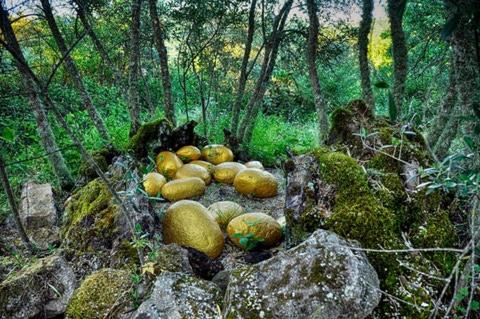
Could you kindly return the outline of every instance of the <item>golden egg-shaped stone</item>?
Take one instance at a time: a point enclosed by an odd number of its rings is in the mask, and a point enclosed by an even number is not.
[[[221,229],[225,229],[230,221],[234,218],[239,216],[245,213],[245,209],[240,205],[234,202],[230,201],[221,201],[211,204],[208,208],[208,212],[217,222],[220,225]]]
[[[174,180],[167,183],[162,187],[161,193],[164,198],[170,201],[176,201],[188,198],[190,198],[202,195],[205,191],[206,186],[204,182],[201,178],[195,177],[190,177],[182,179]]]
[[[215,144],[211,144],[213,145],[208,145],[203,148],[201,153],[203,159],[213,164],[217,165],[224,162],[229,162],[233,161],[234,157],[233,153],[230,149],[223,145]]]
[[[248,213],[239,216],[231,220],[227,227],[227,233],[230,240],[237,246],[245,250],[249,250],[258,246],[271,247],[278,245],[280,243],[282,235],[281,227],[277,221],[270,216],[263,213]]]
[[[166,180],[164,176],[160,174],[155,172],[151,172],[151,173],[146,174],[143,179],[143,184],[145,192],[150,196],[155,196],[160,193],[162,188],[167,181]]]
[[[259,169],[264,170],[264,168],[263,164],[259,161],[250,161],[244,164],[247,168],[255,168]]]
[[[207,186],[211,183],[211,176],[209,172],[203,167],[198,165],[192,164],[186,164],[179,168],[176,173],[175,178],[176,179],[182,179],[190,177],[196,177],[200,178],[204,181]]]
[[[233,184],[236,190],[240,193],[247,195],[251,195],[255,197],[263,198],[272,197],[277,195],[278,187],[278,183],[274,176],[268,172],[255,168],[248,168],[238,173],[235,178]]]
[[[203,167],[211,174],[213,174],[215,167],[213,164],[205,161],[200,160],[196,160],[189,163],[190,164],[198,165]]]
[[[161,174],[169,179],[174,179],[176,172],[179,168],[183,166],[183,163],[178,157],[175,153],[167,151],[162,151],[157,155],[156,160],[157,171]]]
[[[232,184],[237,174],[246,168],[244,165],[236,162],[225,162],[216,166],[213,175],[216,181],[221,183]]]
[[[163,233],[165,243],[175,243],[196,249],[206,254],[211,258],[215,258],[220,255],[224,247],[224,238],[221,229],[214,219],[210,216],[207,210],[204,206],[197,202],[189,200],[183,200],[173,204],[167,209],[163,223]]]
[[[177,150],[176,155],[184,162],[189,162],[200,159],[201,155],[201,151],[197,147],[190,145],[188,146],[184,146]]]

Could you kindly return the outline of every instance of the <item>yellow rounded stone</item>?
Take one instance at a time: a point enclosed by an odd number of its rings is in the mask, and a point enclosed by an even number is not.
[[[264,168],[263,164],[259,161],[250,161],[244,164],[247,168],[255,168],[259,169],[264,170]]]
[[[227,227],[227,233],[230,240],[238,247],[247,250],[255,247],[258,245],[265,247],[272,247],[277,245],[281,242],[282,233],[280,224],[272,217],[263,213],[248,213],[239,216],[231,220]]]
[[[264,198],[276,196],[278,191],[278,183],[274,176],[268,172],[255,168],[248,168],[238,173],[235,178],[233,184],[236,190],[240,193],[247,195],[251,195],[255,197]]]
[[[201,151],[197,147],[190,145],[188,146],[184,146],[177,150],[176,155],[184,162],[188,162],[200,159],[201,155]]]
[[[179,168],[176,173],[175,178],[176,179],[182,179],[190,177],[196,177],[200,178],[204,181],[207,186],[211,183],[211,176],[209,172],[203,167],[198,165],[192,164],[186,164]]]
[[[228,162],[232,162],[234,158],[233,152],[230,149],[223,145],[215,144],[211,144],[213,145],[208,145],[203,148],[201,153],[203,159],[213,164],[217,165],[221,163]]]
[[[190,177],[182,179],[174,180],[167,183],[162,187],[161,193],[164,198],[170,201],[176,201],[188,198],[190,198],[202,195],[205,191],[206,186],[204,182],[201,178],[195,177]]]
[[[191,164],[198,165],[204,167],[210,174],[214,174],[213,173],[215,169],[215,165],[212,164],[208,162],[200,160],[196,160],[189,163]]]
[[[164,176],[160,174],[155,172],[151,172],[151,173],[146,174],[143,179],[143,184],[145,192],[150,196],[155,196],[160,193],[162,188],[166,183],[167,182]]]
[[[183,163],[178,157],[175,153],[167,151],[162,151],[157,155],[156,160],[157,171],[169,179],[174,179],[176,172],[179,168],[183,166]]]
[[[230,201],[222,201],[211,204],[208,208],[208,211],[210,214],[217,222],[220,225],[221,229],[225,229],[230,221],[234,218],[239,216],[245,213],[245,209],[240,205],[234,202]]]
[[[236,162],[226,162],[220,164],[216,166],[213,175],[216,181],[220,182],[221,183],[232,184],[237,174],[246,168],[244,165]]]
[[[214,219],[210,216],[207,210],[204,206],[197,202],[189,200],[183,200],[173,204],[167,209],[163,223],[163,234],[165,243],[176,243],[180,245],[191,247],[200,251],[212,258],[217,258],[221,253],[224,247],[224,238],[221,229]]]

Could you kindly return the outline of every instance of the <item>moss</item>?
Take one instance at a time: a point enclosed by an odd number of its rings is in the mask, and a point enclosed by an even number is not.
[[[373,169],[381,171],[381,172],[390,173],[400,174],[401,172],[401,163],[397,160],[396,159],[381,153],[377,153],[369,160],[367,165],[369,169]]]
[[[93,152],[91,155],[97,164],[104,173],[107,170],[109,165],[111,164],[114,157],[119,155],[121,153],[117,149],[111,146],[108,146]],[[94,179],[92,178],[98,177],[93,167],[87,162],[82,162],[79,167],[79,174],[89,179]]]
[[[101,246],[111,246],[113,236],[116,232],[116,228],[114,222],[119,212],[119,208],[112,203],[112,196],[107,187],[100,179],[95,179],[79,190],[73,195],[66,206],[66,212],[61,230],[61,235],[65,243],[68,248],[73,248],[78,251],[94,251]]]
[[[67,308],[66,313],[68,318],[75,319],[89,318],[93,319],[106,317],[121,306],[128,303],[129,293],[132,287],[132,283],[129,271],[119,270],[115,270],[106,268],[98,271],[88,276],[76,290]]]
[[[171,131],[171,124],[165,119],[159,119],[143,124],[138,130],[135,135],[132,136],[127,147],[128,150],[133,152],[137,158],[145,158],[153,149],[152,144],[159,142],[157,140],[161,134],[159,133],[166,131]]]

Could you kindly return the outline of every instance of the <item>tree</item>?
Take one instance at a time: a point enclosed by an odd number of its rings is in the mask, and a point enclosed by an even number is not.
[[[255,120],[258,113],[259,104],[263,99],[274,68],[280,45],[285,24],[291,8],[293,0],[287,0],[284,4],[277,15],[275,16],[271,32],[267,40],[265,39],[266,44],[265,46],[264,55],[259,77],[258,78],[252,95],[246,107],[246,113],[241,123],[237,136],[237,140],[245,144],[249,143],[252,137]]]
[[[247,72],[248,64],[250,57],[254,35],[255,29],[255,12],[257,0],[252,0],[250,6],[248,18],[248,23],[247,36],[245,42],[245,47],[243,55],[239,78],[238,82],[237,93],[233,105],[232,109],[231,132],[236,134],[238,127],[241,106],[243,101],[247,79]]]
[[[176,124],[175,113],[172,96],[170,75],[168,63],[168,56],[167,49],[165,45],[165,33],[164,29],[161,24],[159,19],[156,4],[156,0],[149,0],[149,5],[150,17],[152,25],[154,41],[159,56],[162,79],[163,92],[164,96],[164,105],[165,117],[175,126]]]
[[[392,45],[394,69],[393,99],[397,115],[401,115],[405,97],[405,90],[408,71],[408,52],[405,35],[402,24],[407,2],[407,0],[387,0],[387,9],[390,22],[390,31],[392,39]]]
[[[79,92],[85,107],[90,117],[101,136],[105,142],[110,143],[110,138],[108,132],[103,120],[100,115],[84,85],[81,75],[70,55],[70,52],[56,23],[49,0],[41,0],[42,7],[45,17],[58,48],[64,59],[65,66],[73,81],[75,86]]]
[[[140,111],[141,111],[139,87],[140,63],[140,24],[142,0],[132,0],[131,13],[130,41],[129,68],[129,80],[128,101],[131,118],[131,124],[130,135],[133,135],[138,129],[140,125]]]
[[[362,93],[362,97],[373,112],[375,105],[373,93],[371,85],[370,74],[370,70],[368,56],[368,51],[369,35],[371,30],[372,20],[372,12],[374,7],[373,0],[362,0],[362,17],[359,28],[358,39],[359,61],[361,79]]]
[[[309,27],[307,49],[307,59],[310,81],[313,93],[315,106],[317,115],[319,136],[319,143],[323,145],[328,133],[328,128],[327,107],[320,84],[320,81],[318,75],[316,63],[317,59],[318,41],[319,23],[317,15],[318,9],[315,0],[306,0],[307,9],[309,20]]]
[[[60,185],[63,189],[70,189],[74,183],[69,170],[61,153],[59,150],[44,107],[35,89],[35,83],[33,83],[30,77],[31,70],[29,69],[28,64],[23,54],[10,22],[8,13],[0,1],[0,27],[3,37],[1,41],[2,46],[10,52],[14,57],[15,63],[22,79],[23,87],[27,95],[37,126],[37,131],[43,148],[46,152],[54,173],[57,178]]]

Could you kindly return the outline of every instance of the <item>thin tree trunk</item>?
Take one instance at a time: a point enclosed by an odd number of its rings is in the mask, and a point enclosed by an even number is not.
[[[397,117],[402,115],[405,96],[405,91],[408,68],[408,51],[406,43],[405,35],[402,24],[403,20],[403,16],[406,8],[407,0],[388,0],[388,13],[390,21],[390,28],[392,40],[392,46],[394,66],[394,77],[393,94],[394,102],[397,112]]]
[[[361,79],[362,93],[363,98],[373,113],[375,106],[374,98],[371,85],[370,72],[369,62],[368,57],[368,53],[369,35],[371,31],[372,23],[372,13],[374,6],[373,0],[363,0],[362,13],[362,19],[360,23],[358,40],[359,58],[359,63]]]
[[[313,93],[318,123],[318,133],[319,143],[323,145],[328,133],[328,127],[327,108],[321,87],[316,65],[318,45],[318,41],[319,23],[317,15],[317,5],[315,0],[306,0],[307,9],[309,18],[309,30],[307,48],[307,59],[310,81]]]
[[[140,125],[140,111],[141,109],[139,93],[139,77],[140,69],[139,65],[140,57],[140,21],[142,0],[132,0],[132,6],[131,13],[132,13],[130,46],[129,71],[129,89],[128,100],[131,118],[131,123],[130,135],[133,135],[138,129]]]
[[[89,22],[87,12],[86,5],[84,0],[74,0],[77,5],[76,9],[79,18],[93,43],[101,57],[104,64],[113,72],[115,83],[120,83],[120,76],[118,71],[114,64],[110,58],[107,51],[93,29]]]
[[[57,145],[53,132],[51,128],[44,108],[36,92],[33,88],[34,84],[29,78],[29,72],[28,65],[24,57],[9,20],[7,12],[0,1],[0,28],[2,31],[4,39],[3,46],[8,45],[11,53],[16,56],[15,62],[20,73],[25,91],[26,91],[33,114],[37,124],[37,130],[43,149],[49,154],[48,158],[54,173],[58,180],[60,185],[64,189],[70,189],[74,183],[69,170],[61,153]]]
[[[443,159],[447,155],[451,145],[453,141],[456,137],[458,132],[459,124],[460,110],[460,106],[453,103],[452,108],[449,113],[448,116],[442,124],[441,130],[435,144],[431,144],[433,153],[437,156],[438,159]]]
[[[247,37],[245,42],[245,46],[244,53],[241,66],[240,75],[238,84],[237,93],[233,106],[232,110],[231,131],[234,135],[237,133],[241,107],[245,91],[246,83],[248,75],[247,72],[248,64],[251,52],[253,40],[255,29],[255,11],[257,0],[252,0],[249,11],[248,22]]]
[[[4,162],[0,154],[0,177],[3,188],[7,197],[8,202],[14,218],[16,224],[17,230],[24,244],[29,251],[29,252],[33,253],[34,249],[28,237],[21,221],[16,203],[14,197],[8,178]]]
[[[85,107],[94,124],[104,141],[108,143],[110,140],[107,128],[92,101],[85,87],[80,74],[75,64],[68,51],[68,49],[54,18],[49,0],[41,0],[43,10],[47,22],[52,33],[52,35],[61,53],[65,58],[64,60],[66,68],[72,78],[74,84],[79,92]]]
[[[165,33],[159,19],[156,4],[156,0],[149,0],[149,8],[153,31],[153,35],[156,48],[159,55],[160,64],[161,70],[163,91],[164,95],[164,110],[166,119],[170,121],[175,127],[176,121],[173,100],[172,95],[170,74],[169,70],[168,61],[168,54],[167,49],[165,45]]]
[[[293,0],[287,0],[274,20],[272,31],[265,48],[264,57],[260,74],[255,87],[254,92],[249,101],[246,108],[246,113],[240,126],[237,139],[243,143],[248,144],[252,137],[255,120],[258,112],[259,104],[263,99],[265,93],[273,71],[278,53],[282,33],[293,2]]]

